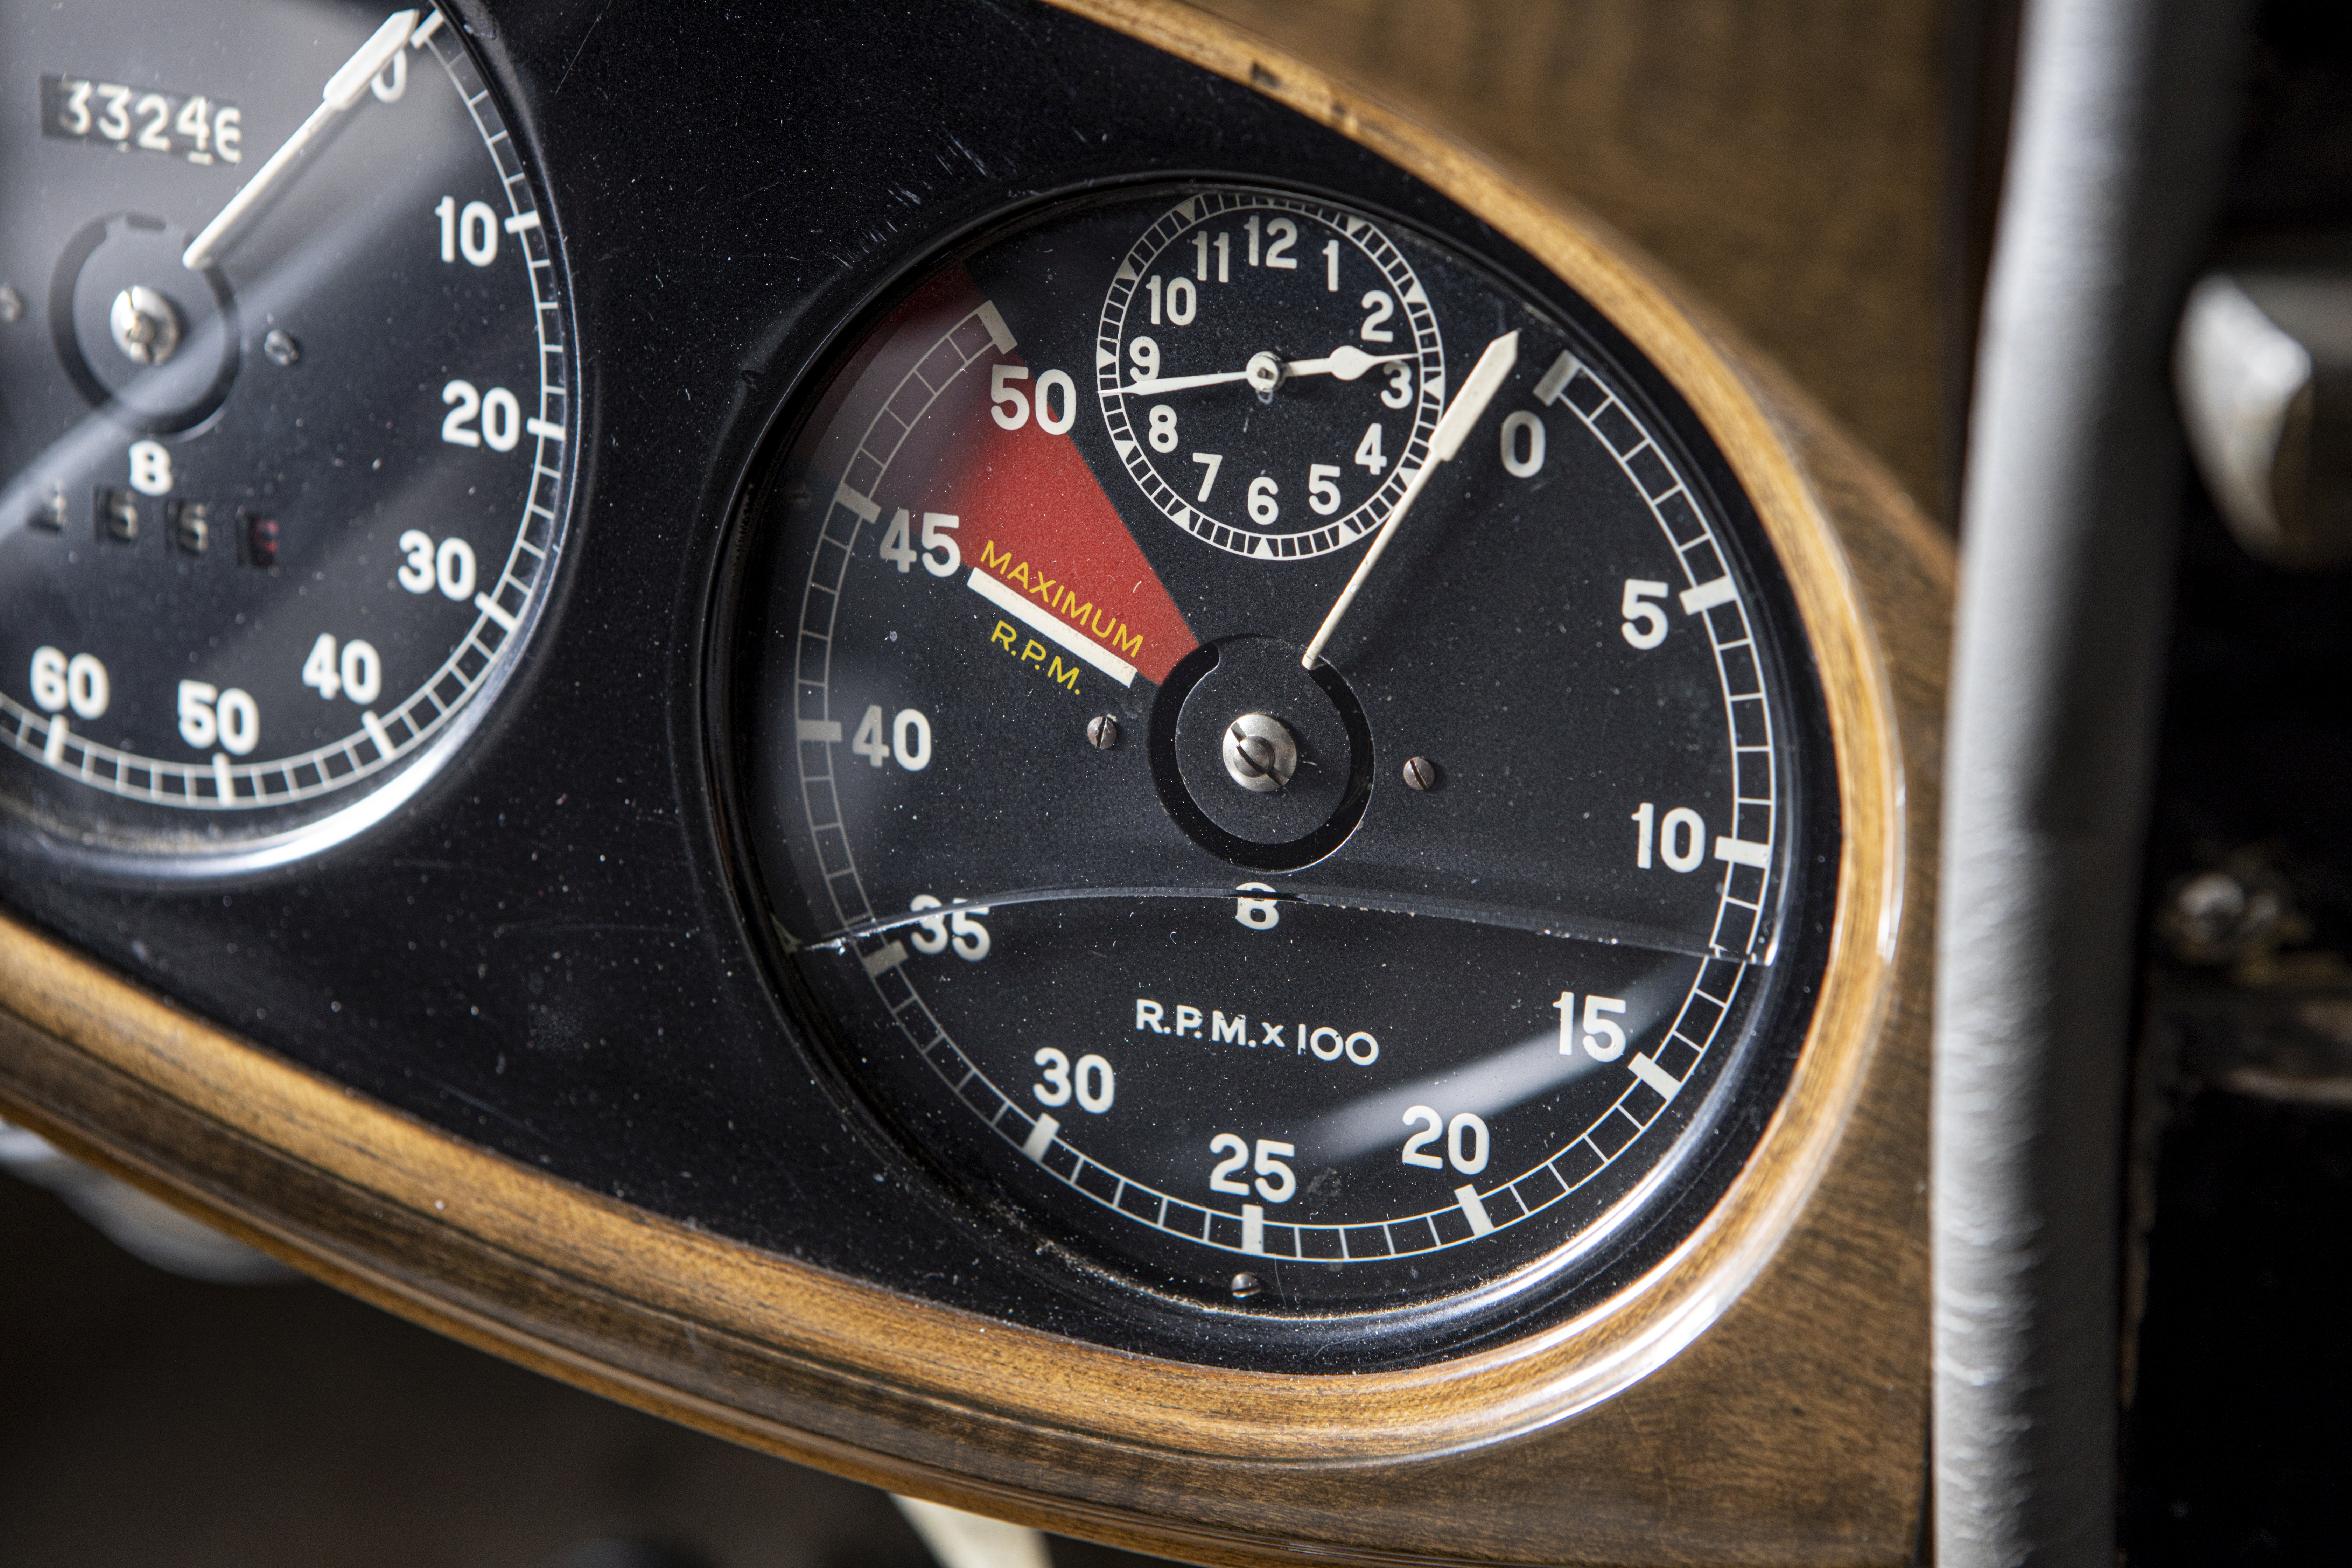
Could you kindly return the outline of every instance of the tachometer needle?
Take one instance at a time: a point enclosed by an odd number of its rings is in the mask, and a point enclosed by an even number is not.
[[[362,46],[330,78],[322,90],[320,104],[269,157],[194,239],[183,256],[184,267],[200,271],[213,263],[215,248],[334,116],[352,108],[373,79],[407,42],[418,21],[418,12],[411,8],[392,14]]]
[[[1408,479],[1387,521],[1301,657],[1302,668],[1313,669],[1357,595],[1438,464],[1452,460],[1516,363],[1519,334],[1515,331],[1492,341],[1432,433],[1427,459]]]

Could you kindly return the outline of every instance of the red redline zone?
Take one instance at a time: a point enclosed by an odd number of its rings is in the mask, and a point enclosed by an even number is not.
[[[1159,683],[1199,641],[1068,432],[1085,416],[1091,377],[1055,377],[1047,395],[1053,418],[1071,421],[1062,435],[1045,429],[1036,413],[1040,380],[1057,367],[1032,368],[1017,350],[982,353],[949,384],[904,437],[876,497],[885,525],[898,508],[906,508],[918,542],[925,512],[954,515],[963,575],[976,567]],[[983,296],[968,272],[956,267],[930,282],[884,321],[855,390],[827,427],[818,465],[834,472],[909,370],[982,303]],[[1005,429],[992,398],[992,366],[1019,364],[1032,374],[1006,380],[1030,409],[1015,428]]]

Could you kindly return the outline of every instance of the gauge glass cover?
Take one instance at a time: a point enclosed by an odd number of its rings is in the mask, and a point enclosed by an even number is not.
[[[550,585],[567,510],[573,356],[554,237],[529,170],[459,27],[428,6],[355,96],[272,175],[191,268],[191,244],[322,107],[322,89],[386,22],[383,7],[278,0],[219,8],[0,5],[12,71],[0,94],[0,804],[68,851],[170,869],[242,866],[300,853],[376,819],[410,795],[475,724],[520,655]]]
[[[747,507],[724,702],[736,837],[782,994],[846,1094],[948,1194],[1087,1277],[1177,1303],[1241,1333],[1343,1321],[1356,1336],[1444,1319],[1456,1341],[1622,1279],[1687,1235],[1761,1131],[1806,1030],[1836,874],[1836,816],[1818,683],[1769,543],[1695,419],[1625,344],[1403,223],[1279,189],[1193,185],[1055,205],[932,265],[869,321],[811,384]],[[1453,459],[1436,464],[1315,670],[1300,654],[1431,451],[1438,417],[1489,345],[1515,333],[1516,363]]]

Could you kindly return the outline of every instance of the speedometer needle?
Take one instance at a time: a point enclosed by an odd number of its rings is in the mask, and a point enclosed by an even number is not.
[[[1113,390],[1119,394],[1163,393],[1248,380],[1268,379],[1268,371],[1279,372],[1270,378],[1275,384],[1288,377],[1328,374],[1341,381],[1355,381],[1373,366],[1412,359],[1411,353],[1373,356],[1345,343],[1322,359],[1275,362],[1270,354],[1255,355],[1251,365],[1238,371],[1175,377],[1141,379]]]
[[[407,42],[418,21],[418,12],[413,9],[396,12],[326,81],[320,104],[285,142],[279,146],[194,238],[183,255],[184,265],[190,270],[201,270],[212,264],[216,246],[334,116],[353,107],[371,81]]]
[[[1360,590],[1438,464],[1452,460],[1516,363],[1519,336],[1516,330],[1491,342],[1431,436],[1427,459],[1408,479],[1387,521],[1301,657],[1302,668],[1312,670]]]

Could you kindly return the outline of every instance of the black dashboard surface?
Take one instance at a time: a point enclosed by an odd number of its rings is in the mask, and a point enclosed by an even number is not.
[[[580,347],[581,431],[571,542],[530,659],[474,740],[415,800],[364,836],[283,870],[229,881],[111,880],[14,826],[0,847],[0,899],[131,977],[268,1048],[431,1124],[583,1186],[752,1245],[1040,1327],[1139,1348],[1193,1341],[1197,1319],[1108,1312],[1078,1268],[1046,1271],[971,1214],[919,1185],[794,1045],[741,925],[705,742],[715,584],[729,543],[729,511],[795,383],[906,269],[1009,206],[1112,181],[1209,175],[1328,191],[1480,252],[1607,344],[1618,334],[1496,233],[1363,149],[1251,90],[1042,4],[844,7],[824,15],[618,0],[458,8],[538,171],[562,241]]]

